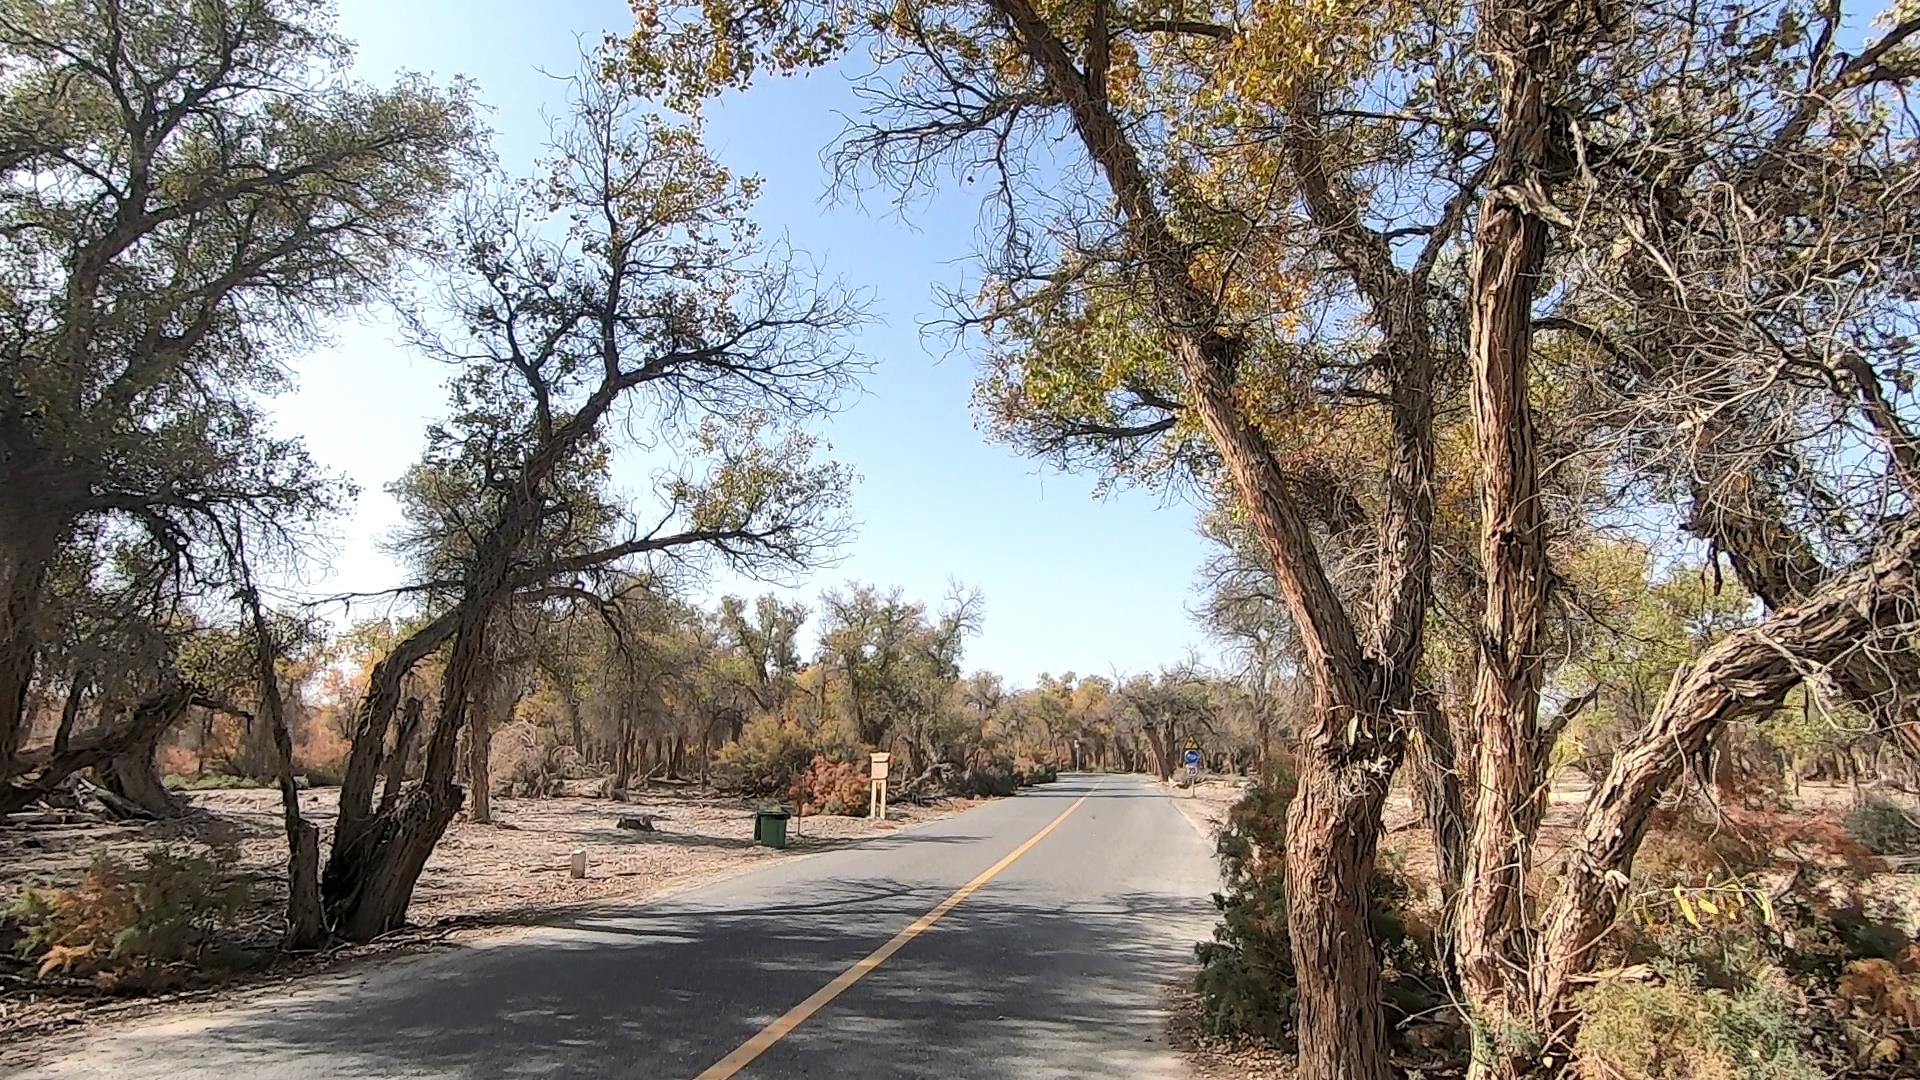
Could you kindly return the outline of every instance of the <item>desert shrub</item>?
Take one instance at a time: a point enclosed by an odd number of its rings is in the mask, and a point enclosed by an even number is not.
[[[804,815],[823,814],[856,817],[865,817],[869,802],[869,775],[862,767],[851,762],[835,761],[823,755],[816,755],[806,770],[795,778],[789,790],[789,797],[796,813]]]
[[[1201,967],[1194,983],[1202,1001],[1202,1023],[1211,1034],[1249,1034],[1279,1046],[1291,1045],[1296,991],[1288,934],[1284,880],[1285,817],[1295,784],[1285,776],[1256,783],[1232,809],[1215,845],[1223,873],[1224,890],[1212,896],[1221,918],[1210,941],[1195,946]]]
[[[204,851],[159,843],[141,852],[136,862],[108,852],[99,854],[79,881],[66,888],[27,889],[6,913],[21,933],[16,951],[38,961],[41,977],[60,972],[94,975],[105,983],[150,982],[158,970],[173,965],[225,967],[237,957],[229,936],[256,898],[253,880],[237,872],[238,849],[225,843]]]
[[[1796,1019],[1796,998],[1781,978],[1761,979],[1735,991],[1703,985],[1698,972],[1680,964],[1666,969],[1658,982],[1605,981],[1579,996],[1584,1017],[1575,1050],[1583,1068],[1592,1074],[1631,1077],[1641,1080],[1815,1080],[1822,1075],[1798,1049],[1808,1035]]]
[[[1882,795],[1869,793],[1851,808],[1845,817],[1845,827],[1852,837],[1875,854],[1886,856],[1920,856],[1920,822],[1915,815],[1893,800]]]
[[[1250,1035],[1281,1047],[1291,1044],[1296,996],[1284,889],[1286,814],[1296,784],[1290,774],[1277,772],[1254,784],[1232,809],[1216,843],[1225,889],[1212,898],[1222,917],[1210,941],[1195,946],[1201,968],[1194,981],[1201,998],[1203,1024],[1210,1033]],[[1416,913],[1421,893],[1394,860],[1377,865],[1370,885],[1372,929],[1383,967],[1383,991],[1389,1011],[1403,1018],[1435,1010],[1442,1002],[1433,931]]]
[[[954,793],[974,797],[997,797],[1014,795],[1020,785],[1018,776],[1012,762],[1002,758],[970,765],[956,776],[953,782]]]
[[[772,716],[761,716],[746,725],[738,739],[722,748],[718,756],[727,784],[751,794],[785,793],[791,789],[796,778],[807,770],[819,750],[803,729]]]
[[[1019,786],[1026,787],[1055,782],[1057,778],[1057,768],[1051,762],[1038,762],[1021,758],[1015,765],[1016,778]]]

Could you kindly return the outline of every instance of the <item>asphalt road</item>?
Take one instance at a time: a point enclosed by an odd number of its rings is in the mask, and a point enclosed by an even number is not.
[[[619,908],[445,952],[362,968],[203,1015],[146,1021],[78,1040],[56,1060],[17,1075],[45,1078],[315,1080],[322,1077],[495,1078],[619,1078],[677,1080],[702,1074],[1060,819],[1051,832],[737,1071],[742,1080],[843,1077],[1040,1080],[1054,1077],[1179,1078],[1184,1070],[1164,1040],[1163,990],[1191,971],[1191,944],[1208,935],[1216,873],[1206,846],[1162,790],[1135,776],[1077,776],[923,826],[763,869],[653,903]]]

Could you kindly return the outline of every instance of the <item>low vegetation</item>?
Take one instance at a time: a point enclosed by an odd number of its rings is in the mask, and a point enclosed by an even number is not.
[[[160,988],[209,971],[233,970],[250,960],[249,950],[236,939],[236,930],[258,907],[254,881],[236,871],[237,853],[231,845],[217,844],[206,850],[159,843],[130,858],[102,852],[72,885],[26,889],[5,913],[18,932],[17,952],[35,961],[38,976],[91,976],[110,987],[140,990]]]

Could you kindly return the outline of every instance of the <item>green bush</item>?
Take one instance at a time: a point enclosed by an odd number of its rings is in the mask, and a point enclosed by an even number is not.
[[[1018,775],[1010,760],[993,760],[968,766],[954,781],[954,793],[974,797],[997,797],[1014,795],[1020,785]]]
[[[85,875],[71,887],[26,890],[6,913],[19,930],[18,954],[38,960],[41,977],[56,973],[92,974],[110,983],[149,982],[157,969],[180,964],[210,967],[229,962],[235,957],[228,937],[256,899],[253,880],[237,872],[238,849],[225,844],[204,852],[160,843],[143,851],[135,862],[107,852],[96,856]]]
[[[1201,967],[1194,983],[1201,999],[1203,1026],[1212,1034],[1249,1034],[1278,1046],[1291,1046],[1296,992],[1288,932],[1284,871],[1285,818],[1295,784],[1289,776],[1256,783],[1232,809],[1215,845],[1222,868],[1224,891],[1212,896],[1221,917],[1211,941],[1195,946]]]
[[[1212,897],[1222,916],[1211,941],[1195,946],[1201,967],[1195,982],[1201,998],[1203,1024],[1210,1033],[1250,1035],[1277,1046],[1291,1046],[1297,985],[1290,950],[1285,885],[1286,811],[1296,786],[1292,776],[1278,773],[1255,783],[1232,809],[1216,843],[1226,889]],[[1412,915],[1418,893],[1396,863],[1384,862],[1376,866],[1371,885],[1371,925],[1382,963],[1384,997],[1391,1013],[1404,1018],[1432,1011],[1443,1003],[1432,931]]]
[[[1809,1037],[1796,1019],[1793,997],[1781,980],[1759,980],[1735,991],[1702,986],[1698,971],[1684,965],[1665,967],[1658,983],[1608,981],[1580,995],[1579,1004],[1585,1014],[1575,1049],[1583,1070],[1595,1075],[1633,1077],[1637,1080],[1815,1080],[1824,1074],[1807,1061],[1798,1047]]]
[[[1875,854],[1886,856],[1920,856],[1920,822],[1914,814],[1893,800],[1881,795],[1869,793],[1852,807],[1845,818],[1845,827],[1852,837]]]

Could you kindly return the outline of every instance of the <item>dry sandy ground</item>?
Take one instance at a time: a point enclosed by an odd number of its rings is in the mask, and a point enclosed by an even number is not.
[[[1178,780],[1168,783],[1169,793],[1175,804],[1211,845],[1219,830],[1224,824],[1231,808],[1244,795],[1248,780],[1237,777],[1204,777],[1192,788],[1184,787]]]
[[[494,825],[476,825],[459,816],[427,864],[409,914],[417,928],[400,933],[386,948],[421,946],[456,931],[535,922],[567,907],[647,898],[792,857],[942,817],[974,804],[955,799],[929,807],[892,805],[888,821],[819,816],[791,820],[786,852],[754,845],[751,802],[657,789],[626,803],[584,798],[493,799]],[[242,933],[249,938],[271,938],[284,890],[285,852],[277,790],[251,789],[192,793],[187,797],[197,813],[178,821],[144,824],[23,824],[0,829],[0,910],[10,906],[23,888],[72,882],[101,851],[130,856],[159,841],[198,846],[223,836],[238,844],[241,866],[262,880],[265,900]],[[0,1040],[126,1008],[125,1000],[104,1000],[84,985],[68,985],[51,994],[0,966]],[[337,790],[303,791],[303,811],[328,834],[337,811]],[[280,972],[288,975],[382,949],[377,946],[332,952]],[[620,816],[650,814],[654,832],[619,829]],[[583,880],[570,877],[570,855],[577,849],[587,853],[588,873]]]

